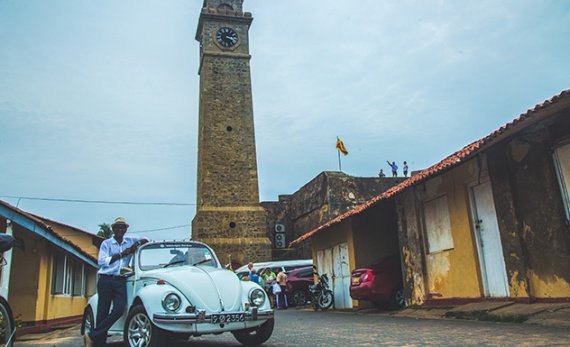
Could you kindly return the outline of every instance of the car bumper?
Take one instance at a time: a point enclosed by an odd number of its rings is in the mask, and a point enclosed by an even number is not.
[[[358,286],[351,286],[349,292],[352,299],[357,300],[382,301],[389,301],[390,299],[391,291],[381,287],[382,291],[374,290],[368,283]]]
[[[218,321],[214,321],[214,317],[219,314],[212,314],[208,313],[204,310],[198,310],[194,313],[153,313],[153,319],[155,323],[168,324],[185,324],[214,323],[222,323]],[[251,321],[266,320],[274,317],[274,310],[270,309],[263,309],[253,308],[247,311],[237,312],[223,312],[224,315],[233,315],[237,316],[243,314],[244,321]],[[234,323],[239,321],[233,321]]]

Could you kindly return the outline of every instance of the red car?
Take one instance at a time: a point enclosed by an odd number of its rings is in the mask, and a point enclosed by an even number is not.
[[[311,267],[306,267],[290,271],[287,274],[286,291],[287,299],[290,305],[295,306],[301,306],[306,304],[309,298],[308,286],[314,284],[314,276],[313,274],[314,270],[311,265]]]
[[[404,295],[401,265],[399,256],[389,256],[377,262],[370,267],[357,269],[353,270],[351,276],[350,295],[352,299],[371,301],[374,306],[378,308],[403,308],[406,304]]]

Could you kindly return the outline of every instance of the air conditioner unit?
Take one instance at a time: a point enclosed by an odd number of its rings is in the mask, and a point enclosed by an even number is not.
[[[278,233],[276,234],[275,235],[275,248],[279,248],[278,249],[282,248],[286,248],[286,238],[284,233]]]
[[[280,233],[282,233],[286,231],[285,229],[285,225],[283,224],[275,224],[275,232]]]

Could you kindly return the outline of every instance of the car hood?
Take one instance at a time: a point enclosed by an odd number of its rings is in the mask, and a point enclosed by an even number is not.
[[[231,311],[242,310],[241,306],[242,298],[244,298],[243,288],[241,282],[235,274],[229,270],[204,266],[181,266],[168,269],[153,270],[145,273],[144,277],[151,277],[164,280],[169,284],[179,290],[192,304],[198,308],[202,308],[208,311]]]

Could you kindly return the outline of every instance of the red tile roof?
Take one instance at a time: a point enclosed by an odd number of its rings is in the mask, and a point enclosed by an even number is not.
[[[428,168],[423,170],[363,204],[308,232],[290,243],[288,247],[292,247],[317,234],[339,223],[352,216],[357,215],[374,205],[382,201],[389,199],[402,192],[406,189],[425,181],[448,170],[473,157],[483,150],[496,142],[505,138],[545,118],[562,109],[570,107],[570,88],[536,106],[521,115],[517,118],[503,126],[489,135],[468,145],[439,162]]]

